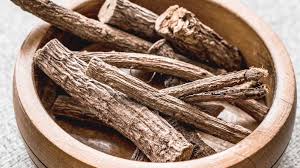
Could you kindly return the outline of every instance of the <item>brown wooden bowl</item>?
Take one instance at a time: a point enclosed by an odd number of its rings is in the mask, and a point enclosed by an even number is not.
[[[220,0],[143,0],[131,0],[160,14],[170,5],[178,4],[192,11],[205,23],[209,25],[228,40],[240,48],[249,66],[263,67],[269,70],[270,77],[265,81],[270,89],[266,101],[271,110],[264,120],[249,136],[231,148],[211,156],[195,160],[172,163],[150,163],[127,160],[134,149],[134,145],[111,129],[102,127],[92,128],[78,128],[70,123],[55,122],[49,113],[48,104],[54,103],[50,96],[44,94],[45,90],[43,86],[48,79],[42,72],[33,66],[33,54],[43,44],[53,38],[58,38],[71,49],[80,49],[89,43],[45,24],[34,29],[29,35],[22,46],[21,51],[16,63],[14,77],[14,105],[18,126],[31,157],[38,167],[140,167],[173,168],[187,167],[191,168],[208,167],[255,167],[259,168],[270,167],[276,167],[289,142],[294,124],[296,101],[296,90],[294,74],[290,58],[283,45],[271,29],[251,12],[237,1],[231,0],[226,1]],[[76,10],[90,17],[94,17],[102,4],[102,0],[87,0],[74,5]],[[80,142],[73,131],[81,129],[82,134],[89,138],[98,140],[96,145],[86,145]],[[58,88],[57,93],[61,92]]]

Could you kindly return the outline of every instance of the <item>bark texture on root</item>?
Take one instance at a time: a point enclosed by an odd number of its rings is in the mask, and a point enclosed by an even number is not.
[[[251,131],[243,127],[236,125],[230,124],[211,116],[188,104],[172,96],[162,93],[158,90],[148,85],[142,81],[136,78],[125,73],[119,69],[103,62],[100,58],[93,58],[90,62],[87,69],[86,74],[91,77],[99,81],[107,84],[113,88],[122,92],[126,94],[130,97],[139,102],[151,108],[159,111],[167,115],[172,116],[182,121],[193,125],[201,130],[214,135],[222,139],[235,143],[239,142],[241,140],[251,133]]]
[[[71,118],[75,120],[97,124],[105,125],[97,116],[84,107],[84,105],[79,102],[68,96],[58,96],[55,101],[52,107],[51,108],[51,113],[56,117],[67,117]]]
[[[176,54],[175,57],[176,55],[176,59],[202,68],[212,75],[214,74],[217,75],[221,74],[225,74],[227,71],[223,69],[217,69],[204,64],[198,61],[192,60],[182,55]],[[113,46],[99,43],[94,43],[90,45],[89,45],[82,49],[82,51],[95,52],[112,52],[110,51],[124,52],[125,50],[120,49],[122,48],[117,48]],[[169,48],[165,48],[163,52],[167,52],[169,50],[170,53],[174,53],[173,49],[168,47]],[[162,45],[157,52],[158,53],[157,55],[161,54],[159,51],[162,47],[166,47],[166,45]],[[167,57],[174,58],[175,58],[171,55]],[[147,54],[147,52],[144,53]],[[155,43],[152,45],[153,46]],[[140,52],[143,53],[145,52]],[[160,55],[162,56],[164,55]]]
[[[185,96],[202,92],[211,91],[221,89],[225,87],[229,87],[241,84],[252,80],[256,81],[268,75],[268,73],[266,70],[259,68],[251,68],[249,69],[243,70],[222,75],[214,76],[209,78],[201,79],[191,82],[177,86],[172,87],[161,90],[160,92],[166,94],[171,95],[177,97]]]
[[[267,114],[269,110],[269,109],[266,105],[255,100],[251,99],[252,100],[236,101],[234,104],[238,107],[244,111],[248,114],[250,115],[259,122],[263,121],[263,120]]]
[[[206,61],[214,63],[221,67],[223,67],[227,70],[231,71],[240,69],[242,64],[242,57],[240,53],[237,48],[231,45],[218,34],[213,30],[204,24],[191,12],[177,5],[169,7],[162,15],[160,15],[156,21],[155,29],[159,34],[167,39],[172,42],[172,44],[183,51],[183,53],[192,55],[203,61]]]
[[[106,0],[102,6],[99,12],[98,17],[101,22],[114,26],[122,30],[135,35],[152,41],[159,40],[161,37],[156,33],[155,28],[155,22],[158,17],[158,15],[147,9],[131,2],[127,0]]]
[[[123,94],[114,90],[110,87],[88,77],[84,72],[87,67],[87,64],[74,56],[71,51],[63,47],[57,48],[55,44],[60,42],[54,39],[41,49],[37,51],[33,61],[56,83],[65,89],[64,90],[76,100],[88,107],[91,112],[99,118],[102,122],[118,131],[133,142],[136,146],[144,152],[151,161],[156,162],[169,162],[189,159],[193,149],[192,145],[178,132],[164,120],[159,117],[147,108],[131,100]]]
[[[85,61],[85,62],[89,62],[93,57],[97,57],[101,59],[105,62],[112,65],[116,66],[119,68],[128,68],[135,69],[144,70],[152,72],[157,72],[178,77],[188,80],[192,81],[209,77],[213,76],[213,74],[200,67],[187,63],[173,59],[154,55],[137,53],[115,52],[79,52],[74,54],[79,58]]]
[[[226,88],[219,90],[204,92],[187,96],[181,98],[185,101],[190,102],[199,102],[218,101],[227,101],[229,102],[238,100],[255,99],[259,99],[263,98],[267,94],[267,90],[265,86],[259,86],[255,88],[242,88],[232,87]]]

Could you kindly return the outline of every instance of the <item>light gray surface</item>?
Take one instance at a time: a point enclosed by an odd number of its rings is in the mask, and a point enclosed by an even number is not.
[[[17,128],[14,116],[12,101],[12,78],[14,62],[22,42],[26,36],[39,20],[36,18],[22,11],[7,0],[0,0],[0,55],[1,59],[0,66],[0,119],[0,168],[13,167],[18,168],[20,167],[29,168],[33,166],[26,152]],[[275,0],[242,0],[246,5],[255,10],[257,14],[263,18],[266,22],[270,23],[274,30],[281,38],[286,45],[292,58],[293,63],[297,66],[295,70],[298,78],[300,75],[300,58],[298,55],[300,52],[300,24],[299,20],[300,14],[300,4],[299,0]],[[288,148],[287,152],[284,156],[280,168],[296,168],[300,167],[300,134],[299,130],[300,126],[300,114],[297,114],[295,129],[292,140]],[[65,2],[62,0],[54,0],[58,3]],[[73,1],[71,0],[64,0],[66,1]]]

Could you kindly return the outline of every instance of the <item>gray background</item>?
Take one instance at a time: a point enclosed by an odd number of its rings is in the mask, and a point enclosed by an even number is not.
[[[0,167],[33,167],[33,166],[26,152],[21,140],[15,121],[12,102],[12,78],[14,62],[22,42],[26,36],[39,20],[29,14],[23,12],[12,4],[9,0],[0,0],[0,62],[0,108]],[[286,45],[293,61],[297,77],[300,77],[300,69],[299,65],[300,57],[296,54],[300,53],[300,31],[300,4],[299,0],[275,0],[242,0],[242,2],[254,10],[260,16],[273,27],[273,29],[280,37]],[[291,142],[280,166],[282,168],[296,168],[300,167],[300,134],[299,130],[300,126],[300,114],[298,113],[296,120],[295,130]],[[53,0],[59,3],[73,0]]]

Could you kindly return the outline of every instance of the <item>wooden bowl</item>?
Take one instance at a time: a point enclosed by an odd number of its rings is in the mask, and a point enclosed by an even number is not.
[[[158,13],[162,13],[169,5],[178,4],[192,11],[205,23],[209,25],[228,40],[240,48],[249,66],[263,67],[269,70],[270,77],[265,81],[270,89],[266,99],[267,104],[270,108],[269,113],[264,120],[249,136],[231,148],[211,156],[195,160],[172,163],[151,163],[131,161],[127,159],[134,150],[134,145],[114,131],[108,128],[78,128],[70,123],[62,125],[59,121],[55,122],[49,113],[49,104],[53,103],[54,98],[44,93],[49,91],[45,90],[44,83],[49,80],[42,72],[33,66],[33,55],[36,50],[52,38],[58,38],[71,49],[79,49],[90,43],[45,24],[34,29],[29,35],[22,46],[21,51],[16,63],[14,77],[14,105],[18,126],[29,153],[35,164],[39,167],[121,167],[125,168],[134,167],[178,168],[185,167],[193,168],[206,167],[241,167],[246,168],[255,167],[259,168],[276,167],[289,142],[294,124],[296,101],[296,90],[294,74],[290,58],[283,45],[271,29],[251,12],[237,1],[231,0],[226,1],[220,0],[143,0],[131,0]],[[90,0],[77,3],[74,9],[87,16],[94,17],[102,4],[102,0]],[[98,140],[95,146],[82,144],[72,131],[82,129],[81,133],[89,138]],[[59,88],[56,93],[63,92]]]

